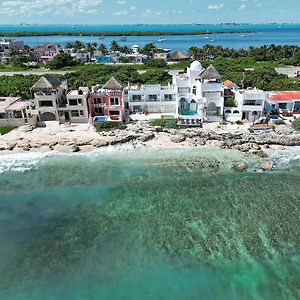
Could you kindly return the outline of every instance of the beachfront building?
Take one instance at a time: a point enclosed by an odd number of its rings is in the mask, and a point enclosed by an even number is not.
[[[87,123],[89,119],[88,106],[89,88],[85,87],[81,87],[77,90],[73,90],[69,91],[66,98],[63,99],[67,100],[59,103],[58,109],[59,121],[62,123],[68,122],[73,123]]]
[[[0,126],[11,126],[32,125],[36,125],[37,121],[37,113],[34,106],[33,102],[29,101],[23,101],[18,97],[0,97]]]
[[[32,86],[31,91],[33,95],[36,108],[38,112],[39,121],[59,121],[59,115],[58,110],[60,106],[64,106],[67,101],[67,82],[62,82],[55,78],[48,75],[44,75]]]
[[[262,90],[254,88],[248,89],[236,89],[234,85],[233,91],[235,96],[234,100],[235,104],[234,106],[226,106],[224,109],[224,116],[225,120],[232,122],[243,121],[254,122],[256,121],[265,115],[266,93]]]
[[[178,114],[181,119],[191,120],[197,119],[197,120],[213,122],[214,121],[221,121],[222,119],[224,104],[224,89],[221,80],[221,76],[211,64],[207,69],[202,68],[201,62],[195,61],[187,68],[187,72],[179,74],[173,76],[173,84],[175,87],[178,106]]]
[[[123,122],[125,118],[125,105],[123,100],[124,96],[124,84],[113,76],[103,86],[99,85],[91,87],[93,88],[89,96],[89,101],[88,101],[90,116],[93,121],[93,123],[110,121],[113,122]]]
[[[272,111],[277,113],[288,114],[295,114],[300,113],[300,91],[280,91],[276,92],[270,92],[268,93],[267,102],[267,107],[268,111]]]
[[[156,85],[131,86],[128,90],[128,103],[132,119],[138,120],[145,119],[152,119],[170,116],[175,117],[177,116],[177,108],[176,91],[172,85],[162,86],[158,84]]]

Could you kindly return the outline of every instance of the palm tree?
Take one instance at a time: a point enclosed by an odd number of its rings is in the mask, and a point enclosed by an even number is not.
[[[89,55],[89,60],[88,58],[89,62],[90,62],[93,55],[96,49],[96,48],[93,44],[89,43],[86,44],[86,49]]]
[[[84,46],[84,45],[81,41],[77,40],[76,40],[74,44],[74,46],[75,50],[79,50],[85,47]]]
[[[111,46],[111,50],[112,52],[119,51],[120,50],[120,46],[119,45],[116,41],[112,41]]]
[[[105,44],[101,43],[98,48],[98,50],[102,52],[103,55],[107,55],[108,53],[107,46],[106,48]]]

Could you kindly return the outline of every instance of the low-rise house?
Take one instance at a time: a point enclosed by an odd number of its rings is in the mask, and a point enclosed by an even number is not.
[[[9,63],[15,56],[20,50],[24,49],[24,42],[22,41],[18,41],[14,39],[8,38],[3,38],[1,39],[0,40],[0,62],[5,63]],[[15,55],[14,53],[15,51]]]
[[[267,97],[268,109],[270,111],[281,113],[291,113],[295,114],[300,113],[300,91],[280,91],[276,92],[269,92]]]
[[[265,115],[266,92],[255,88],[253,89],[234,89],[235,99],[235,106],[228,107],[228,106],[224,108],[224,116],[226,120],[231,122],[242,121],[254,122],[256,121]]]
[[[55,78],[48,75],[44,75],[32,86],[31,91],[34,97],[35,105],[38,112],[39,121],[59,121],[59,115],[58,110],[60,106],[66,105],[67,99],[67,82],[62,82]]]
[[[110,121],[111,122],[123,122],[125,118],[125,105],[123,100],[124,96],[124,84],[116,78],[112,77],[103,86],[99,85],[92,87],[92,90],[89,96],[89,109],[90,115],[94,123]]]
[[[34,55],[37,61],[45,64],[53,60],[55,56],[59,53],[59,49],[58,45],[52,44],[54,45],[51,44],[47,45],[36,47],[33,49]]]
[[[29,125],[36,125],[37,121],[37,113],[35,109],[34,105],[32,101],[23,101],[18,97],[0,97],[0,126],[19,126],[28,124]]]
[[[89,88],[85,87],[81,87],[77,90],[72,90],[68,92],[67,97],[65,102],[61,102],[58,108],[59,120],[62,123],[66,122],[75,123],[87,123],[89,119],[88,106]]]
[[[132,119],[141,119],[141,114],[145,114],[145,120],[148,116],[152,118],[160,118],[166,115],[174,117],[178,115],[177,101],[176,96],[176,91],[172,85],[164,86],[159,85],[146,85],[138,87],[130,87],[128,90],[128,99],[129,107]]]

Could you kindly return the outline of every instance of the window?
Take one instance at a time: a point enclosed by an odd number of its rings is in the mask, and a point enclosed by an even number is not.
[[[103,103],[103,98],[94,98],[94,103],[95,105],[99,104],[103,104],[104,102]]]
[[[71,116],[74,117],[79,117],[80,115],[79,111],[77,110],[72,110],[71,112]]]
[[[237,110],[234,110],[233,113],[234,114],[238,114],[241,113]]]
[[[287,103],[279,103],[279,109],[286,109],[287,107]]]
[[[300,109],[300,102],[295,102],[294,109],[294,111],[299,111]]]
[[[135,102],[141,102],[142,100],[142,95],[132,95],[132,101]]]
[[[120,114],[120,112],[118,111],[109,111],[109,115],[114,116],[119,116]]]
[[[78,100],[78,105],[82,105],[82,99],[80,97]]]
[[[53,102],[51,101],[39,101],[39,106],[42,107],[53,107]]]
[[[197,93],[197,89],[195,85],[193,88],[193,94],[196,95]]]
[[[104,111],[103,108],[95,108],[95,115],[98,116],[103,116],[104,115]]]
[[[148,95],[148,101],[157,101],[158,97],[157,95]]]
[[[69,101],[69,105],[72,106],[77,106],[78,104],[77,99],[70,99]]]
[[[110,105],[119,105],[119,98],[110,98]]]
[[[142,106],[138,105],[134,105],[132,108],[133,113],[142,113],[143,111]]]
[[[190,93],[190,88],[179,87],[178,89],[178,93],[184,93],[182,94]]]
[[[174,96],[171,94],[165,94],[164,96],[164,100],[167,101],[173,101],[174,100]]]
[[[255,106],[256,104],[256,100],[245,100],[244,103],[244,105],[251,106]]]
[[[226,110],[225,113],[227,114],[231,114],[231,110]]]

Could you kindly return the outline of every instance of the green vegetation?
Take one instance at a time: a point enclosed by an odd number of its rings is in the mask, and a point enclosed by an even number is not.
[[[297,118],[293,121],[292,126],[295,130],[300,131],[300,118]]]
[[[14,126],[1,126],[0,129],[0,135],[3,135],[8,133],[18,127]]]
[[[160,118],[162,119],[157,119],[149,122],[150,125],[153,126],[158,126],[172,129],[176,129],[178,128],[177,121],[176,119],[170,119]]]
[[[95,125],[96,131],[99,132],[105,131],[109,131],[113,129],[118,129],[122,130],[126,129],[126,126],[124,124],[112,122],[103,122],[105,123],[100,123]]]
[[[143,64],[148,68],[165,68],[167,65],[166,61],[162,59],[152,59],[148,61]]]
[[[60,54],[56,55],[54,59],[48,63],[49,68],[57,70],[62,69],[66,67],[71,67],[80,64],[80,62],[73,59],[69,54],[65,53],[58,53]]]
[[[276,120],[272,123],[275,125],[284,125],[285,124],[284,120],[282,120],[278,119],[280,120]]]
[[[237,105],[234,97],[228,97],[230,98],[226,98],[224,102],[224,106],[227,107],[236,107]]]

